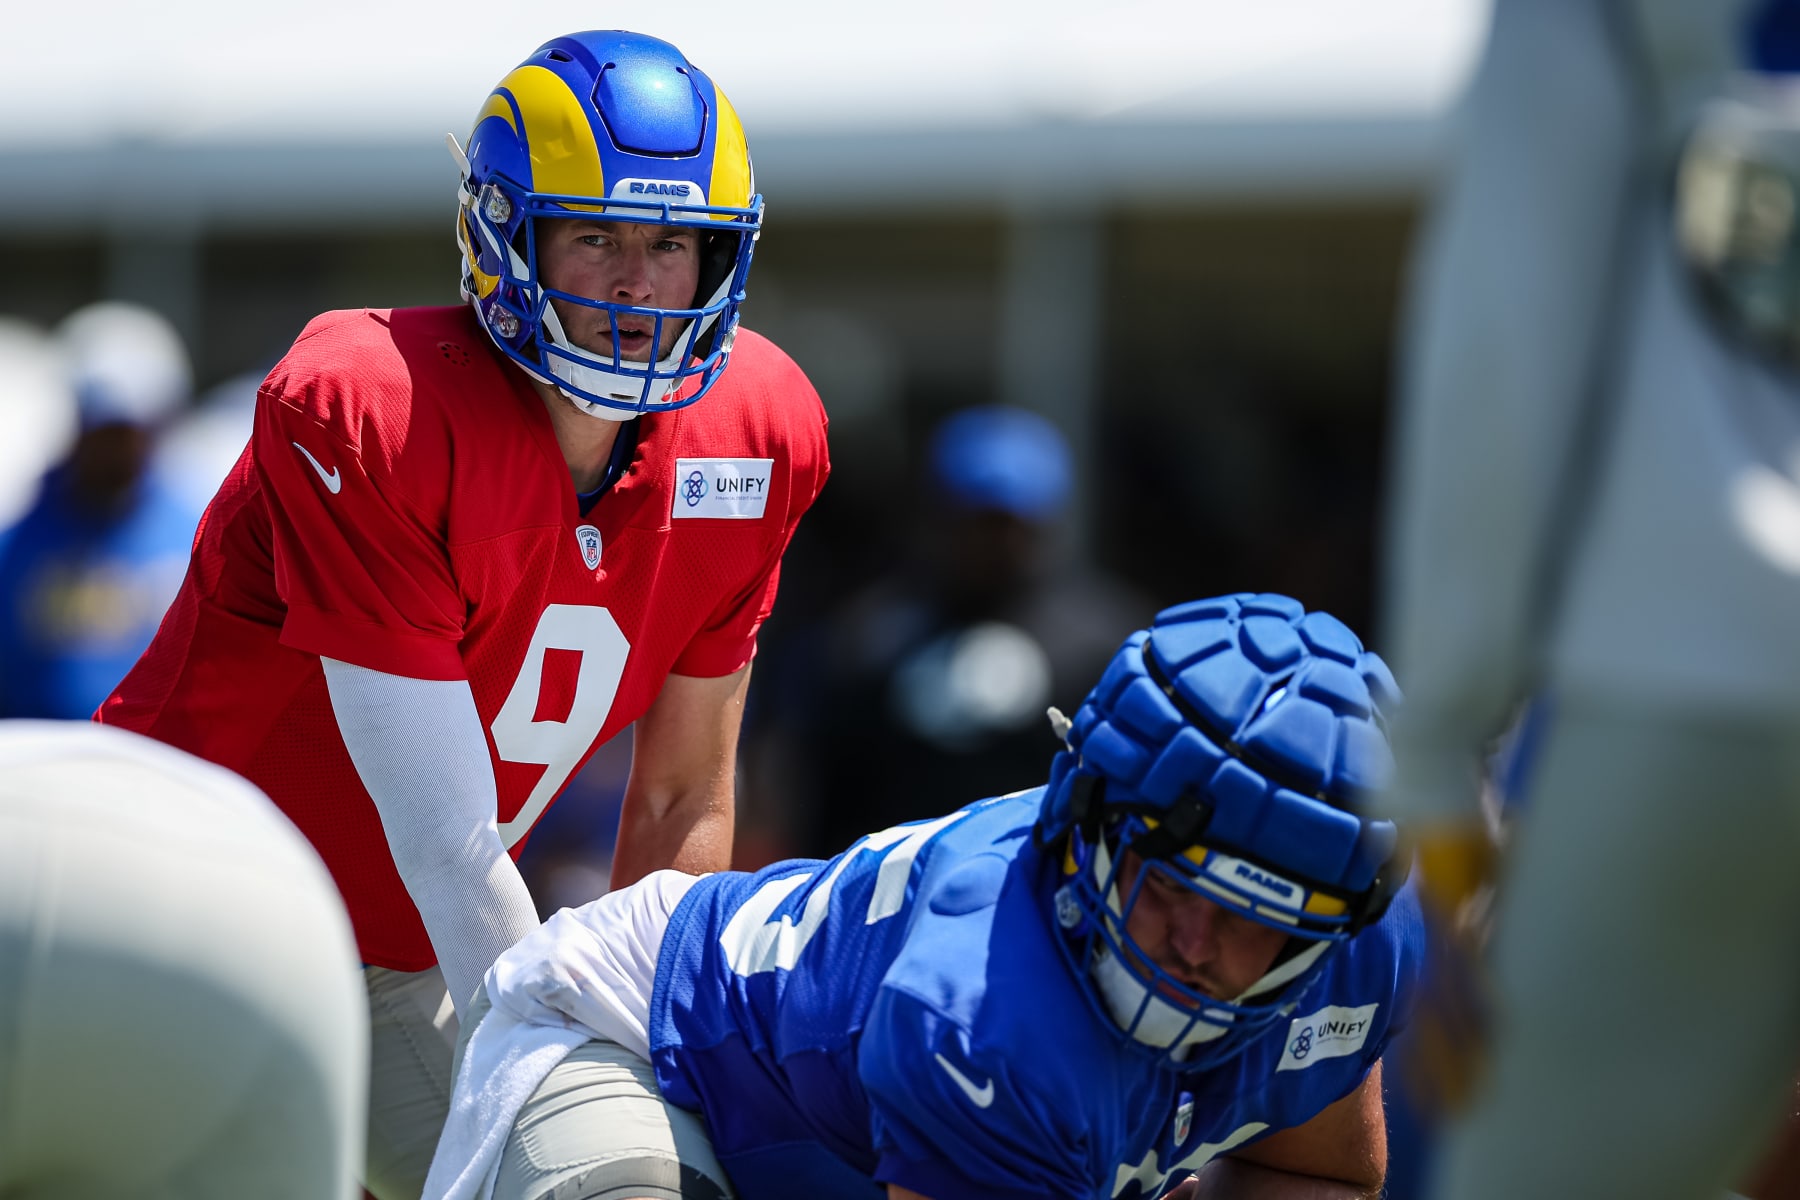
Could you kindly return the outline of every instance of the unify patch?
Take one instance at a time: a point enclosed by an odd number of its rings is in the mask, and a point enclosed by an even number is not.
[[[681,458],[676,461],[671,513],[673,518],[757,519],[764,515],[772,478],[773,458]]]
[[[1354,1007],[1328,1006],[1291,1022],[1283,1055],[1277,1067],[1278,1071],[1303,1069],[1319,1061],[1357,1053],[1364,1047],[1379,1003]]]

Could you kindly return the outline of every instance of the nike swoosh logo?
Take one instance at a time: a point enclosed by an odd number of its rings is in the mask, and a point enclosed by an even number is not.
[[[306,448],[296,441],[291,443],[307,460],[321,479],[329,492],[335,495],[340,491],[342,484],[340,472],[334,467],[329,473],[322,465]]]
[[[933,1056],[938,1064],[978,1108],[987,1108],[993,1103],[995,1096],[995,1084],[991,1078],[980,1088],[939,1052]]]

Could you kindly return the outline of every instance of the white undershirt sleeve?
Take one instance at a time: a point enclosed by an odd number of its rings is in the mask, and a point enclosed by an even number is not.
[[[325,679],[339,730],[361,780],[378,809],[393,860],[424,922],[459,1017],[494,959],[539,924],[530,894],[498,833],[496,788],[486,737],[467,681],[413,680],[322,657]]]

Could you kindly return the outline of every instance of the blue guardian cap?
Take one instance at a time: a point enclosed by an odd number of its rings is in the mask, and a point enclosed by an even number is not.
[[[476,118],[466,153],[451,143],[462,170],[456,236],[462,255],[461,291],[500,350],[538,380],[557,387],[588,414],[617,420],[694,403],[712,386],[728,360],[762,212],[742,126],[723,92],[672,45],[652,37],[621,31],[590,31],[555,39],[541,46],[494,89]],[[543,284],[538,261],[538,221],[568,218],[691,228],[700,234],[700,283],[688,308],[661,308],[617,303],[550,289]],[[610,352],[576,346],[566,335],[551,300],[607,311],[613,332]],[[632,361],[621,351],[616,318],[649,319],[652,347],[660,347],[670,326],[681,331],[660,361]]]
[[[1170,608],[1125,642],[1072,721],[1059,722],[1067,749],[1056,756],[1037,828],[1039,843],[1062,849],[1062,877],[1055,903],[1063,944],[1097,1004],[1128,1039],[1170,1057],[1184,1070],[1202,1070],[1229,1059],[1295,1007],[1332,950],[1382,914],[1407,874],[1394,825],[1354,811],[1359,793],[1381,787],[1392,771],[1383,713],[1400,699],[1388,667],[1339,621],[1282,595],[1244,593]],[[1146,882],[1153,877],[1290,936],[1268,973],[1237,998],[1210,996],[1159,967],[1126,929]],[[1120,864],[1127,849],[1143,862],[1125,895],[1119,894]]]

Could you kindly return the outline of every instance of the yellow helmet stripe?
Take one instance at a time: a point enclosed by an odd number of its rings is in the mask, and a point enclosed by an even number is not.
[[[493,293],[499,282],[499,276],[483,272],[479,265],[479,258],[471,243],[467,226],[468,216],[459,214],[456,224],[457,241],[461,247],[472,278],[475,284],[477,296],[484,299]]]
[[[534,192],[604,198],[607,193],[595,133],[580,101],[557,74],[543,67],[527,65],[515,69],[501,82],[498,91],[511,93],[524,124],[524,137],[530,149],[533,175],[531,187]]]
[[[708,203],[717,206],[743,208],[749,205],[752,182],[746,139],[738,116],[722,90],[714,84],[717,112],[717,126],[713,150],[713,168],[708,190]]]
[[[1336,897],[1320,892],[1313,892],[1309,897],[1303,909],[1308,914],[1322,916],[1342,916],[1348,911],[1346,902]]]
[[[1182,851],[1182,857],[1197,867],[1204,865],[1209,853],[1206,847],[1196,844],[1188,847]],[[1143,821],[1147,829],[1154,830],[1159,827],[1160,822],[1155,817],[1143,816]]]
[[[516,133],[518,128],[514,104],[510,96],[496,89],[487,99],[475,120],[474,127],[478,128],[487,118],[497,116],[503,119]]]

